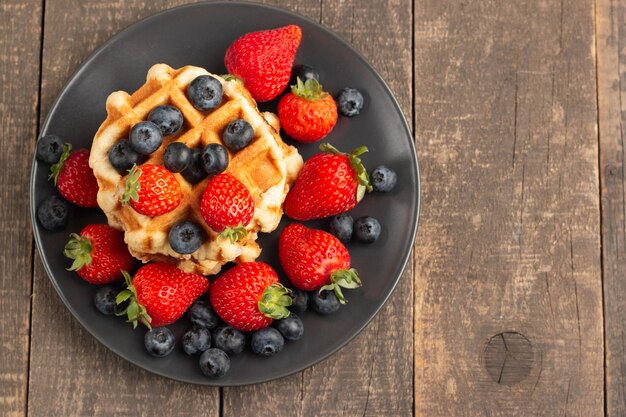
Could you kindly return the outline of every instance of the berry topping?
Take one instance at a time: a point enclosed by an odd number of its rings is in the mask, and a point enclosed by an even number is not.
[[[40,138],[37,142],[36,149],[36,157],[39,161],[50,164],[53,164],[58,162],[63,152],[63,144],[61,140],[58,136],[54,135],[45,135]]]
[[[164,136],[171,135],[179,131],[183,124],[183,116],[179,109],[170,105],[162,105],[153,109],[148,116],[148,120],[156,125]]]
[[[183,221],[175,224],[170,230],[168,236],[168,240],[170,245],[174,251],[180,254],[189,254],[195,252],[201,245],[203,241],[203,237],[204,233],[201,227],[196,223],[189,221]]]
[[[349,242],[351,238],[353,231],[353,227],[354,219],[349,215],[345,213],[333,217],[330,222],[330,233],[337,237],[341,242],[345,244]]]
[[[192,152],[184,143],[178,142],[171,142],[166,148],[163,155],[163,162],[165,167],[171,172],[176,173],[184,171],[191,163],[192,156]]]
[[[289,84],[293,85],[297,83],[297,79],[300,78],[304,82],[310,79],[313,79],[319,82],[320,80],[319,74],[315,70],[315,69],[310,66],[302,64],[293,66],[292,75]]]
[[[210,348],[211,342],[211,335],[209,330],[202,327],[194,326],[183,335],[181,342],[184,352],[189,355],[201,354],[205,351]]]
[[[381,226],[379,222],[374,217],[365,216],[357,219],[354,224],[354,234],[355,238],[362,242],[367,243],[371,243],[377,240],[380,234],[381,230]]]
[[[230,326],[224,326],[216,329],[213,334],[214,346],[230,354],[237,354],[242,352],[246,345],[246,337],[243,332]]]
[[[372,184],[374,191],[381,192],[388,192],[392,190],[395,186],[397,182],[397,176],[396,172],[389,168],[383,165],[377,167],[372,170],[370,176]]]
[[[129,203],[132,208],[138,213],[149,216],[155,216],[167,213],[175,209],[179,205],[182,198],[182,192],[179,183],[172,173],[165,168],[158,165],[146,164],[138,168],[136,165],[129,171],[125,183],[125,191],[121,199],[123,203]]]
[[[72,209],[69,203],[65,200],[55,195],[54,195],[47,198],[41,202],[37,209],[37,217],[42,227],[50,231],[55,231],[64,229],[68,224]]]
[[[245,148],[250,143],[254,136],[254,131],[251,125],[246,120],[238,119],[229,123],[224,130],[222,138],[226,146],[232,151],[236,151]]]
[[[281,351],[284,346],[284,339],[280,332],[274,328],[270,327],[266,327],[253,333],[251,340],[251,347],[253,352],[258,355],[265,356],[271,356]]]
[[[345,116],[350,117],[354,116],[359,115],[363,107],[364,101],[363,97],[360,91],[354,88],[346,87],[339,92],[337,96],[337,105],[340,113]]]
[[[191,305],[186,314],[188,319],[196,326],[203,327],[208,329],[212,329],[216,327],[219,321],[219,319],[217,315],[211,307],[206,303],[204,301],[198,300]]]
[[[299,340],[303,336],[304,332],[304,326],[301,319],[296,315],[292,313],[287,317],[283,319],[275,321],[275,325],[276,329],[280,332],[285,339],[292,341]]]
[[[111,285],[106,285],[101,287],[100,287],[94,296],[94,304],[97,310],[101,313],[105,315],[113,315],[118,313],[123,310],[116,302],[116,298],[119,291],[117,288]]]
[[[189,182],[195,184],[206,178],[208,174],[205,169],[202,157],[203,153],[202,150],[195,148],[190,149],[191,153],[189,165],[181,172],[182,176]]]
[[[122,139],[111,147],[108,153],[108,157],[111,164],[120,174],[124,174],[135,165],[140,164],[143,162],[144,157],[133,149],[127,139]]]
[[[130,132],[129,138],[130,146],[138,153],[144,155],[150,155],[160,147],[163,141],[163,136],[158,126],[150,121],[142,121],[133,126]]]
[[[227,173],[223,173],[213,177],[208,183],[201,200],[200,207],[200,211],[207,225],[217,232],[226,232],[221,236],[230,238],[233,242],[239,240],[247,233],[245,227],[252,219],[254,212],[254,202],[247,188],[238,180],[233,176]]]
[[[222,101],[223,91],[222,85],[218,79],[209,75],[201,75],[194,79],[189,85],[186,91],[187,96],[196,109],[203,111],[209,110],[218,107]]]
[[[334,292],[330,291],[317,291],[312,294],[310,300],[310,304],[312,309],[316,312],[324,315],[333,313],[339,310],[341,304]]]
[[[229,162],[229,158],[228,153],[225,147],[216,143],[211,143],[206,146],[202,152],[201,158],[204,169],[207,174],[212,175],[219,174],[227,169]]]
[[[296,312],[301,313],[306,311],[308,306],[309,298],[309,293],[299,289],[295,288],[291,289],[292,303],[289,310]]]
[[[153,356],[162,357],[169,355],[173,351],[175,344],[175,337],[172,331],[166,327],[161,327],[157,328],[154,328],[145,333],[144,342],[147,352]]]
[[[227,354],[222,350],[214,348],[210,348],[203,353],[200,357],[199,363],[202,371],[209,378],[220,377],[226,374],[230,367],[230,360]]]

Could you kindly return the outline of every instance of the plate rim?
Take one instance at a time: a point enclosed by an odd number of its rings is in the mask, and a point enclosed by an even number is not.
[[[34,153],[32,158],[29,191],[31,228],[40,259],[48,278],[60,299],[71,314],[90,335],[107,349],[132,365],[151,373],[168,379],[190,384],[203,386],[224,387],[246,386],[258,384],[280,379],[300,372],[324,361],[338,352],[358,336],[373,320],[387,303],[405,272],[411,254],[414,248],[419,224],[421,205],[421,179],[414,135],[400,104],[384,79],[362,54],[347,41],[320,23],[298,13],[277,6],[247,1],[201,1],[169,8],[151,14],[130,24],[110,37],[90,53],[67,78],[53,101],[39,130],[37,139],[47,130],[52,115],[74,81],[84,72],[86,67],[113,43],[141,25],[145,25],[155,18],[177,11],[199,7],[240,6],[265,9],[304,20],[316,27],[350,50],[371,72],[380,83],[392,101],[393,106],[400,116],[411,150],[411,167],[416,180],[416,190],[413,203],[416,209],[411,219],[409,243],[402,254],[402,263],[398,276],[394,278],[391,287],[371,316],[348,337],[327,353],[312,360],[308,360],[288,371],[273,377],[261,377],[242,383],[221,383],[219,379],[206,378],[206,383],[172,376],[158,369],[153,369],[136,362],[95,334],[91,327],[71,305],[59,287],[49,266],[41,254],[44,253],[36,217],[35,190],[35,170],[37,163]]]

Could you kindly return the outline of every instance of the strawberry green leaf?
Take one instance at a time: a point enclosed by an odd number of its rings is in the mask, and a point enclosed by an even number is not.
[[[319,291],[334,291],[334,292],[341,304],[345,304],[347,301],[343,295],[342,288],[350,289],[359,288],[362,284],[356,269],[352,268],[348,270],[336,270],[331,273],[331,283],[321,287]]]
[[[323,91],[322,86],[317,80],[313,79],[309,79],[304,82],[297,76],[297,80],[296,84],[291,86],[291,92],[295,95],[310,101],[322,99],[326,98],[329,94],[327,92]]]
[[[235,75],[231,74],[224,74],[220,76],[226,81],[236,81],[242,83],[243,81],[243,80]]]
[[[141,189],[141,185],[139,179],[142,173],[141,168],[140,170],[135,163],[128,172],[127,177],[125,181],[125,190],[121,198],[121,202],[126,205],[131,200],[138,201],[139,197],[138,193]]]
[[[327,143],[322,143],[319,148],[321,151],[333,154],[347,156],[350,164],[356,174],[358,184],[356,192],[356,198],[357,202],[361,201],[366,192],[370,192],[373,190],[368,173],[359,156],[364,153],[368,152],[368,148],[364,146],[357,147],[348,154],[344,153]]]
[[[274,319],[280,319],[288,317],[290,313],[287,307],[291,305],[293,301],[290,295],[291,291],[280,283],[276,283],[267,287],[262,294],[261,298],[258,302],[258,310],[267,317]]]
[[[68,258],[74,260],[68,271],[75,271],[86,265],[90,265],[92,261],[91,253],[92,249],[90,240],[86,237],[73,233],[72,233],[68,242],[64,248],[63,254]]]
[[[234,243],[242,239],[247,235],[247,231],[241,222],[235,227],[229,227],[223,230],[219,235],[219,239],[230,239],[231,243]]]
[[[62,170],[64,165],[66,161],[70,155],[72,149],[72,145],[69,143],[65,143],[63,146],[63,151],[58,162],[52,165],[50,173],[48,177],[49,181],[51,178],[56,186],[57,184],[58,176]]]
[[[152,319],[148,314],[146,309],[142,304],[138,303],[136,289],[132,284],[132,280],[128,272],[122,271],[125,280],[126,288],[119,293],[116,298],[116,304],[121,304],[127,300],[129,300],[128,306],[121,312],[116,315],[120,316],[127,315],[127,323],[132,323],[134,329],[137,327],[138,323],[144,324],[148,329],[152,329],[151,324]]]

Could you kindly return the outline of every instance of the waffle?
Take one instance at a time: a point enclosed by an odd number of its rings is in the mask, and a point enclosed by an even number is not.
[[[259,232],[271,232],[277,227],[282,215],[282,204],[289,188],[295,179],[302,165],[302,158],[294,147],[287,145],[280,139],[278,118],[272,113],[259,113],[255,102],[242,83],[236,80],[226,80],[198,67],[188,66],[175,70],[164,64],[156,64],[148,71],[146,83],[131,95],[121,91],[111,93],[106,102],[107,117],[94,137],[89,163],[98,181],[98,204],[105,213],[110,225],[125,231],[125,240],[131,253],[144,262],[155,260],[173,263],[185,271],[209,275],[217,273],[226,262],[249,262],[257,258],[261,250],[256,241]],[[229,151],[230,162],[227,171],[241,181],[251,193],[255,206],[254,217],[246,227],[248,233],[242,240],[233,243],[228,239],[219,238],[218,233],[206,225],[200,213],[199,206],[208,178],[194,184],[187,182],[181,174],[175,174],[184,195],[177,209],[163,215],[152,217],[139,214],[129,206],[119,202],[124,190],[124,179],[108,161],[108,151],[117,141],[128,137],[132,125],[146,119],[151,109],[164,104],[174,105],[182,112],[184,119],[183,127],[178,133],[164,137],[163,145],[143,163],[163,165],[163,152],[168,144],[175,141],[182,142],[191,148],[203,148],[210,143],[221,143],[221,133],[230,121],[240,118],[245,119],[254,128],[255,136],[247,147],[234,153]],[[186,97],[185,91],[190,82],[197,76],[211,74],[222,83],[224,92],[222,102],[218,108],[205,112],[197,111]],[[177,254],[168,243],[168,232],[175,223],[190,219],[203,227],[206,239],[198,250],[188,255]]]

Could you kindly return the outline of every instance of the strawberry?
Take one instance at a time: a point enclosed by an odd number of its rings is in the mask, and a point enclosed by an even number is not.
[[[297,223],[292,223],[284,229],[279,238],[279,256],[282,267],[292,284],[299,289],[307,291],[320,290],[330,290],[334,291],[338,299],[343,305],[346,301],[340,288],[355,288],[361,286],[361,281],[355,269],[350,268],[350,257],[347,249],[336,237],[324,231],[309,228]]]
[[[225,55],[224,62],[229,73],[240,78],[255,100],[262,102],[274,99],[283,91],[289,82],[296,51],[301,42],[302,34],[301,28],[295,25],[291,25],[275,29],[248,33],[235,40],[228,48]]]
[[[89,208],[98,207],[97,199],[98,187],[97,181],[92,169],[89,166],[89,162],[90,151],[86,149],[81,149],[71,152],[72,148],[71,144],[67,143],[63,145],[63,152],[58,162],[51,167],[51,172],[48,179],[53,179],[61,195],[67,200],[81,207]]]
[[[227,173],[223,173],[213,177],[208,183],[202,197],[200,205],[200,211],[207,225],[217,232],[221,232],[221,236],[230,238],[233,242],[242,238],[247,233],[245,227],[249,223],[253,216],[254,212],[254,202],[250,193],[246,187],[237,179],[233,176]]]
[[[204,276],[197,274],[185,273],[173,264],[163,263],[151,263],[140,268],[132,279],[126,271],[123,272],[127,288],[118,294],[117,299],[118,305],[130,299],[128,306],[122,314],[127,315],[128,321],[136,328],[138,321],[150,328],[168,325],[178,320],[192,303],[209,288],[209,282]]]
[[[353,208],[363,197],[366,191],[372,190],[368,175],[358,156],[367,151],[366,147],[358,147],[349,154],[343,154],[329,144],[322,144],[319,149],[325,152],[315,155],[305,162],[292,188],[287,195],[284,204],[284,210],[288,217],[298,220],[307,220],[331,216],[345,212]]]
[[[292,86],[291,92],[284,95],[280,100],[278,106],[278,115],[283,130],[291,137],[297,141],[307,143],[314,142],[323,138],[333,129],[337,121],[338,116],[336,103],[328,93],[323,91],[322,86],[314,79],[309,79],[304,84],[299,77],[296,85]]]
[[[180,204],[182,197],[182,191],[179,183],[172,173],[162,166],[149,164],[138,167],[135,164],[128,173],[125,184],[126,188],[122,198],[122,203],[129,203],[134,210],[141,214],[152,216],[162,215],[175,209]]]
[[[275,319],[286,318],[289,314],[287,308],[292,302],[289,290],[280,284],[276,272],[267,264],[260,262],[241,263],[224,273],[213,282],[210,293],[210,301],[216,313],[229,325],[243,331],[249,331],[267,327]]]
[[[74,260],[69,270],[76,271],[80,277],[93,284],[106,284],[122,278],[122,271],[131,269],[133,265],[133,260],[124,241],[123,233],[105,224],[90,224],[83,228],[79,234],[71,233],[71,238],[64,248],[64,256]]]

